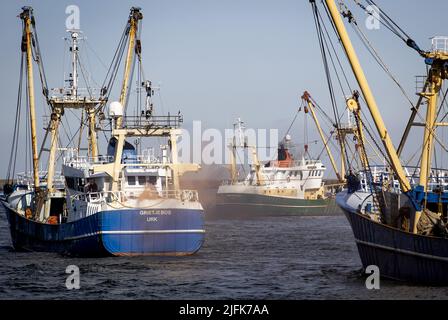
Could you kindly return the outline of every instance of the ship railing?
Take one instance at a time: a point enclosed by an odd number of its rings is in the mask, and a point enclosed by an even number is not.
[[[174,128],[179,128],[183,121],[183,116],[179,114],[177,115],[156,116],[152,115],[146,116],[147,115],[137,116],[127,116],[123,117],[123,127],[128,129],[149,128],[147,129]]]
[[[96,204],[103,203],[107,204],[116,202],[125,203],[130,200],[137,200],[137,201],[161,199],[177,199],[186,202],[195,202],[199,200],[198,194],[197,190],[180,189],[182,190],[164,190],[160,191],[154,190],[145,190],[141,192],[131,191],[106,191],[82,193],[71,196],[71,200],[78,200]]]
[[[100,92],[100,89],[93,87],[77,87],[77,95],[76,97],[72,96],[74,98],[84,98],[84,96],[89,96],[94,95],[99,96]],[[67,87],[68,88],[52,88],[49,90],[53,98],[54,97],[60,97],[71,96],[72,93],[72,89]]]
[[[158,158],[153,155],[149,154],[141,154],[136,156],[136,161],[139,163],[145,163],[145,164],[149,163],[153,163],[158,164],[162,163],[162,160]]]
[[[225,186],[233,185],[235,183],[241,183],[245,181],[246,180],[241,180],[242,179],[238,180],[234,181],[236,182],[232,182],[232,180],[222,180],[220,185]]]
[[[109,163],[114,161],[114,157],[112,156],[106,156],[102,155],[94,157],[86,156],[79,156],[75,155],[77,156],[64,157],[63,161],[64,165],[80,167],[78,166],[86,166],[94,164],[104,164]]]
[[[31,187],[34,186],[34,173],[29,171],[27,172],[16,173],[16,180],[17,184],[26,185]],[[56,171],[54,175],[53,182],[55,186],[57,189],[64,188],[65,184],[65,180],[63,175],[62,175],[60,171]],[[46,171],[39,171],[39,179],[40,185],[46,185],[48,172]]]
[[[313,165],[319,164],[322,162],[319,160],[293,160],[289,162],[287,167],[294,167],[300,166]],[[285,167],[287,166],[284,166],[285,161],[271,161],[271,167]]]
[[[426,85],[427,83],[428,76],[426,75],[418,75],[416,76],[415,77],[415,92],[418,96],[418,94],[426,93],[430,93],[431,87]]]
[[[342,123],[339,125],[339,129],[342,130],[353,130],[357,127],[353,124],[349,123]]]
[[[371,187],[367,178],[367,174],[371,173],[371,182],[377,186],[388,184],[391,189],[396,192],[400,192],[400,185],[398,179],[393,178],[393,173],[389,167],[382,165],[377,165],[375,166],[371,166],[371,172],[363,171],[360,172],[361,178],[361,185],[362,189],[369,192],[371,191]],[[448,189],[448,169],[437,168],[433,168],[430,172],[428,184],[428,188],[431,190],[437,188],[443,188],[446,192]],[[404,171],[412,186],[419,185],[420,168],[415,166],[404,166]]]
[[[77,156],[65,157],[63,160],[64,165],[75,167],[86,167],[91,165],[100,164],[105,164],[110,163],[114,161],[114,156],[104,156],[99,156],[94,157],[84,156]],[[130,161],[133,163],[141,163],[148,164],[152,163],[157,164],[161,164],[162,160],[152,155],[148,154],[137,155],[135,158],[126,159],[126,161]]]
[[[448,53],[448,37],[444,36],[436,36],[431,39],[432,45],[432,52]]]

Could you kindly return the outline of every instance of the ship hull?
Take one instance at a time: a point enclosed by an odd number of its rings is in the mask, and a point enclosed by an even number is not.
[[[107,211],[101,211],[87,217],[71,222],[60,224],[45,224],[30,220],[4,205],[10,229],[12,244],[17,251],[55,252],[68,255],[81,256],[128,256],[151,255],[188,255],[193,254],[199,250],[203,244],[205,235],[203,214],[203,210],[177,209],[165,209],[161,210],[153,209],[131,209]]]
[[[414,234],[376,222],[359,213],[353,208],[347,206],[344,197],[337,197],[337,203],[341,208],[346,216],[351,226],[355,239],[364,270],[370,265],[374,265],[378,266],[381,277],[402,281],[430,285],[448,285],[448,239],[419,235]]]
[[[241,193],[217,193],[217,198],[216,205],[219,213],[230,215],[310,215],[333,215],[341,212],[334,204],[334,199],[323,199],[311,200],[299,199],[288,197],[268,196],[255,194]],[[337,210],[332,210],[332,208]]]

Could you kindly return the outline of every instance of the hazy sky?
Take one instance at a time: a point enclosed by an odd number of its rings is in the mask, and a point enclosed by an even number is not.
[[[12,133],[19,71],[21,24],[17,17],[23,5],[31,5],[34,9],[49,86],[58,88],[63,82],[64,46],[66,7],[73,3],[80,7],[81,27],[90,45],[106,65],[110,63],[132,5],[141,7],[144,16],[142,36],[144,67],[148,78],[161,85],[165,109],[173,112],[182,109],[187,127],[194,120],[203,120],[203,126],[221,129],[230,127],[237,116],[243,118],[249,126],[257,128],[277,128],[284,133],[300,103],[298,97],[307,89],[321,105],[328,106],[329,99],[309,0],[286,0],[276,1],[254,0],[179,0],[127,1],[80,1],[2,1],[0,5],[0,29],[2,33],[2,43],[0,51],[0,87],[3,114],[0,118],[0,132],[4,150],[9,150]],[[396,0],[392,1],[378,0],[378,4],[410,35],[425,49],[430,47],[430,37],[437,35],[448,35],[447,23],[448,1]],[[357,38],[353,36],[353,41],[386,123],[396,143],[409,115],[409,107],[398,91],[361,46]],[[425,68],[422,59],[385,28],[365,32],[414,101],[415,75],[424,74]],[[107,71],[92,52],[88,53],[93,79],[101,83]],[[291,134],[296,141],[303,142],[303,120],[299,119]],[[0,154],[0,172],[5,172],[9,155],[6,151]],[[353,1],[347,1],[362,25],[366,15],[354,8]],[[43,105],[40,95],[38,101],[38,114],[42,115]],[[310,130],[309,139],[314,139],[318,136]],[[37,81],[36,93],[41,92]]]

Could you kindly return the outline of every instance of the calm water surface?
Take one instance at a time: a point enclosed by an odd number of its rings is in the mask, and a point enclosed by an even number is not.
[[[57,254],[14,252],[10,246],[10,237],[6,219],[3,210],[0,215],[0,298],[5,299],[293,299],[447,299],[448,288],[413,286],[382,280],[380,290],[366,290],[361,272],[361,265],[350,227],[344,216],[320,217],[300,217],[296,216],[274,217],[263,217],[248,219],[208,219],[206,223],[206,242],[198,254],[188,257],[148,257],[84,259],[63,257]],[[81,287],[78,291],[65,289],[66,267],[72,264],[79,266],[81,273]]]

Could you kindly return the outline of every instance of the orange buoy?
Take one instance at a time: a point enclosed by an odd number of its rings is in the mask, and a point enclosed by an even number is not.
[[[51,216],[47,219],[47,223],[50,224],[58,224],[58,217],[56,216]]]

